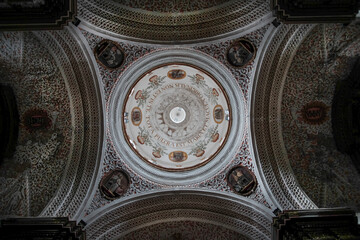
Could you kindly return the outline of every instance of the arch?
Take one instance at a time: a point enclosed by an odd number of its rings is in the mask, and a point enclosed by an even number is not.
[[[251,200],[235,195],[228,195],[214,191],[205,191],[191,189],[187,190],[179,190],[175,192],[171,190],[162,190],[135,196],[131,196],[119,202],[115,202],[102,209],[99,209],[83,219],[87,224],[85,228],[87,232],[87,236],[92,239],[109,239],[118,238],[143,227],[163,222],[189,220],[197,222],[205,222],[224,227],[252,239],[270,239],[271,233],[271,224],[273,215],[269,209]]]
[[[316,208],[316,206],[308,197],[300,187],[290,166],[283,140],[282,134],[280,113],[282,96],[282,90],[287,72],[291,62],[300,44],[313,27],[313,25],[280,25],[277,29],[273,28],[273,35],[269,40],[266,47],[266,51],[262,54],[259,67],[256,72],[252,95],[251,112],[251,129],[256,160],[260,173],[261,178],[274,203],[276,203],[280,209],[303,209]]]
[[[131,7],[111,1],[87,0],[80,0],[78,3],[78,17],[85,25],[97,31],[123,39],[152,43],[163,43],[167,44],[196,42],[228,36],[245,31],[255,26],[267,18],[272,18],[269,4],[266,0],[245,1],[231,0],[215,6],[186,12],[183,15],[178,12],[162,12],[158,10],[152,11],[154,7],[150,1],[145,7],[147,10]]]
[[[47,206],[40,215],[43,216],[68,216],[75,219],[76,214],[80,213],[84,203],[89,196],[89,192],[95,185],[95,179],[103,152],[104,125],[103,114],[103,105],[97,76],[93,65],[89,59],[84,47],[77,38],[74,27],[66,27],[63,31],[33,32],[39,39],[49,50],[56,61],[65,80],[70,98],[71,114],[71,118],[73,130],[73,136],[71,142],[72,147],[61,183],[55,195]]]

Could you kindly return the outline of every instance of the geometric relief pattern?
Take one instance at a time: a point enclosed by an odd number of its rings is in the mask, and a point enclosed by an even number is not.
[[[118,155],[114,149],[114,147],[109,140],[107,140],[103,171],[103,175],[111,170],[117,169],[121,169],[125,171],[129,174],[131,180],[129,189],[123,197],[130,196],[145,192],[164,189],[168,189],[170,186],[155,183],[139,175],[130,168]],[[192,188],[208,190],[215,190],[232,194],[234,194],[227,183],[226,178],[229,170],[235,166],[241,165],[246,167],[253,171],[254,171],[254,163],[249,151],[248,138],[246,137],[238,153],[225,169],[212,178],[201,182],[189,185],[175,186],[178,188]],[[96,190],[91,203],[86,209],[83,216],[89,215],[94,211],[111,203],[111,201],[104,198],[101,194],[99,190]],[[257,187],[254,193],[246,197],[260,203],[268,208],[271,208],[268,202],[262,192],[261,188]]]
[[[103,89],[104,87],[106,101],[107,101],[111,91],[119,76],[123,71],[131,65],[131,63],[154,50],[154,47],[148,47],[140,46],[132,44],[128,44],[120,42],[116,42],[124,51],[125,58],[123,64],[118,69],[112,70],[108,69],[97,63],[97,65],[99,68],[101,78],[103,85]],[[95,48],[104,38],[101,37],[86,31],[82,29],[80,29],[82,33],[86,39],[92,51],[94,51]]]
[[[235,43],[239,39],[234,39],[226,41],[222,41],[218,43],[213,43],[208,45],[202,46],[198,46],[194,47],[194,48],[203,52],[211,56],[216,59],[228,68],[238,82],[240,88],[243,92],[246,102],[249,97],[249,88],[252,84],[251,79],[252,79],[253,71],[255,66],[254,61],[250,61],[248,65],[240,69],[233,66],[228,62],[227,57],[227,51],[231,45]],[[265,25],[265,26],[241,37],[249,41],[254,45],[257,50],[260,45],[261,41],[262,41],[265,34],[270,25]]]
[[[105,157],[102,170],[102,175],[113,169],[122,169],[129,173],[131,180],[130,187],[124,197],[156,189],[167,189],[169,186],[156,183],[148,180],[134,172],[117,154],[110,139],[109,132],[107,135]],[[225,191],[234,194],[231,190],[226,181],[226,177],[229,170],[233,167],[240,164],[247,167],[254,172],[254,163],[249,148],[248,137],[245,137],[243,143],[240,147],[238,153],[225,169],[213,177],[202,182],[194,184],[182,186],[177,186],[183,188],[199,188],[212,190]],[[151,52],[162,49],[160,48],[150,47],[147,45],[117,42],[125,52],[125,60],[123,65],[118,69],[111,71],[99,65],[100,75],[104,85],[106,102],[109,100],[109,95],[115,83],[123,71],[129,67],[135,60]],[[247,94],[249,88],[251,76],[253,72],[254,67],[252,63],[242,69],[235,69],[226,61],[226,54],[227,48],[231,45],[232,40],[223,42],[215,44],[209,44],[194,48],[203,52],[215,58],[229,68],[238,81],[240,89]],[[91,203],[84,212],[85,216],[91,214],[93,211],[110,203],[110,201],[103,198],[97,189]],[[243,36],[253,42],[256,47],[259,46],[268,27],[268,25],[247,35]],[[103,38],[87,31],[85,29],[81,29],[82,34],[88,42],[92,50]],[[270,204],[265,198],[260,187],[256,187],[255,193],[247,197],[252,199],[270,208]]]
[[[121,35],[131,39],[137,40],[142,39],[158,43],[168,42],[172,43],[174,41],[179,42],[219,36],[245,27],[269,14],[269,4],[264,0],[244,1],[246,0],[232,1],[199,11],[193,11],[186,14],[172,13],[174,9],[169,12],[155,12],[151,9],[157,3],[147,6],[151,1],[141,5],[147,10],[136,9],[109,1],[85,0],[78,0],[78,14],[80,19],[86,24],[112,33]]]
[[[56,58],[58,63],[67,82],[72,106],[72,132],[74,133],[71,145],[72,149],[71,154],[68,159],[66,175],[55,196],[43,212],[41,216],[66,216],[75,217],[76,214],[82,213],[81,208],[88,193],[89,187],[93,185],[95,171],[99,163],[103,141],[103,114],[98,83],[94,71],[87,60],[84,47],[79,40],[75,32],[76,28],[69,26],[62,31],[40,32],[35,33],[51,51]]]
[[[130,240],[141,239],[200,239],[220,239],[239,240],[243,240],[248,239],[237,232],[227,229],[223,227],[207,223],[188,221],[177,221],[175,222],[169,222],[161,223],[142,228],[130,233],[125,235],[124,239]]]
[[[39,215],[58,189],[66,164],[70,150],[72,134],[71,125],[70,102],[65,82],[55,61],[47,49],[35,35],[29,32],[21,33],[5,33],[0,38],[1,51],[0,60],[0,83],[8,85],[13,88],[16,97],[20,120],[18,140],[16,150],[12,158],[4,159],[0,169],[0,215],[34,216]],[[29,130],[25,125],[30,121],[25,116],[28,112],[30,117],[40,114],[34,109],[42,109],[39,111],[45,114],[48,121],[46,128]]]
[[[287,75],[283,95],[281,110],[284,142],[292,168],[297,179],[302,188],[318,207],[337,207],[346,206],[360,210],[360,173],[356,171],[349,156],[337,151],[332,133],[331,118],[331,109],[336,83],[345,80],[354,66],[354,62],[360,55],[360,48],[354,48],[353,44],[359,41],[360,27],[355,25],[345,26],[338,24],[323,24],[316,26],[299,47]],[[313,119],[320,118],[324,113],[328,116],[316,124],[311,124],[307,118]],[[329,110],[322,113],[318,110],[322,107]],[[310,110],[304,114],[307,106]]]
[[[88,237],[93,238],[103,238],[110,239],[122,237],[128,233],[136,232],[139,227],[145,226],[151,223],[155,224],[160,222],[172,224],[171,222],[182,221],[206,222],[211,224],[224,226],[228,229],[239,233],[251,239],[270,239],[270,227],[272,216],[271,210],[256,207],[250,202],[229,196],[225,198],[222,193],[209,193],[193,190],[180,190],[175,195],[172,190],[165,190],[151,194],[139,196],[135,196],[132,200],[124,204],[119,203],[104,209],[102,213],[99,213],[85,220],[87,223],[86,229]]]
[[[255,77],[256,81],[256,92],[253,93],[254,97],[253,110],[254,114],[253,118],[252,129],[256,143],[255,150],[258,154],[257,162],[261,168],[261,171],[266,184],[270,190],[273,197],[277,202],[280,209],[293,209],[312,208],[316,207],[306,195],[297,183],[288,160],[282,137],[281,118],[280,114],[281,102],[281,90],[288,63],[292,60],[292,57],[302,40],[307,34],[312,27],[311,25],[280,25],[277,29],[273,28],[273,35],[261,62],[261,66],[260,70]]]
[[[164,1],[160,0],[146,1],[146,2],[139,0],[131,0],[133,1],[125,0],[115,0],[113,1],[130,8],[139,9],[156,12],[181,12],[198,11],[203,10],[207,8],[214,7],[221,4],[228,2],[230,0],[198,0],[188,1],[190,0],[184,1],[170,1],[164,4]]]

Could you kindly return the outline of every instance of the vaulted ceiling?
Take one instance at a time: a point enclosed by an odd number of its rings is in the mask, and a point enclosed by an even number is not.
[[[134,239],[150,236],[166,239],[188,238],[195,235],[205,239],[216,236],[220,239],[269,239],[271,235],[271,224],[275,209],[308,209],[324,207],[350,207],[360,211],[360,175],[349,156],[337,150],[332,127],[332,106],[336,85],[346,80],[360,55],[360,26],[356,21],[348,25],[338,24],[272,24],[274,19],[267,0],[248,1],[112,1],[78,0],[79,25],[72,24],[59,31],[0,32],[0,82],[2,86],[10,86],[15,95],[20,122],[16,149],[13,156],[4,158],[0,165],[0,216],[67,216],[77,221],[84,221],[88,238],[117,238]],[[167,171],[146,162],[134,152],[123,134],[124,115],[123,104],[134,83],[154,69],[170,63],[180,63],[200,69],[216,79],[226,93],[231,107],[230,129],[223,147],[211,161],[183,171]],[[130,184],[124,194],[113,200],[106,198],[99,188],[100,183],[111,170],[121,170],[128,176]],[[229,173],[239,166],[245,167],[253,173],[256,179],[255,188],[249,194],[241,195],[229,183]],[[98,43],[109,40],[123,52],[123,63],[113,70],[105,66],[96,55]],[[228,57],[229,50],[238,43],[239,39],[250,41],[256,50],[248,65],[240,67],[232,65]],[[40,114],[46,123],[41,129],[28,123]]]

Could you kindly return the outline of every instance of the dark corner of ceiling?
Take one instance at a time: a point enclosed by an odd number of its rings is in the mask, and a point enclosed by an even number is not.
[[[9,86],[0,84],[0,142],[0,166],[4,158],[11,158],[15,151],[17,143],[19,124],[19,117],[15,95],[13,89]]]
[[[360,173],[360,58],[357,58],[354,66],[350,74],[347,79],[339,80],[336,86],[332,107],[332,123],[333,133],[337,149],[341,152],[349,155],[358,172]]]

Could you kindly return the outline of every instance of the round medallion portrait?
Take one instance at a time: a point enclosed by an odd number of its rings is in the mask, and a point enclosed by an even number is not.
[[[255,175],[247,168],[242,166],[237,166],[230,170],[227,178],[228,184],[233,191],[244,196],[251,195],[249,194],[253,193],[257,186],[257,183]]]
[[[130,183],[130,182],[129,178],[127,174],[121,170],[112,170],[104,175],[101,180],[99,186],[100,191],[104,197],[110,200],[113,200],[124,195],[127,191],[129,187]]]
[[[117,68],[121,66],[124,60],[125,56],[123,51],[120,46],[116,43],[108,40],[103,40],[99,43],[98,43],[94,50],[94,52],[97,62],[104,67],[112,70]]]
[[[216,79],[204,70],[183,64],[169,64],[152,69],[141,76],[130,89],[123,107],[123,131],[128,144],[137,155],[146,162],[158,168],[169,171],[182,171],[196,168],[207,163],[221,150],[227,139],[231,123],[231,110],[227,95]]]
[[[255,57],[256,50],[254,45],[249,41],[245,39],[239,39],[234,43],[230,46],[227,52],[227,59],[229,63],[235,67],[244,67],[250,63]]]

